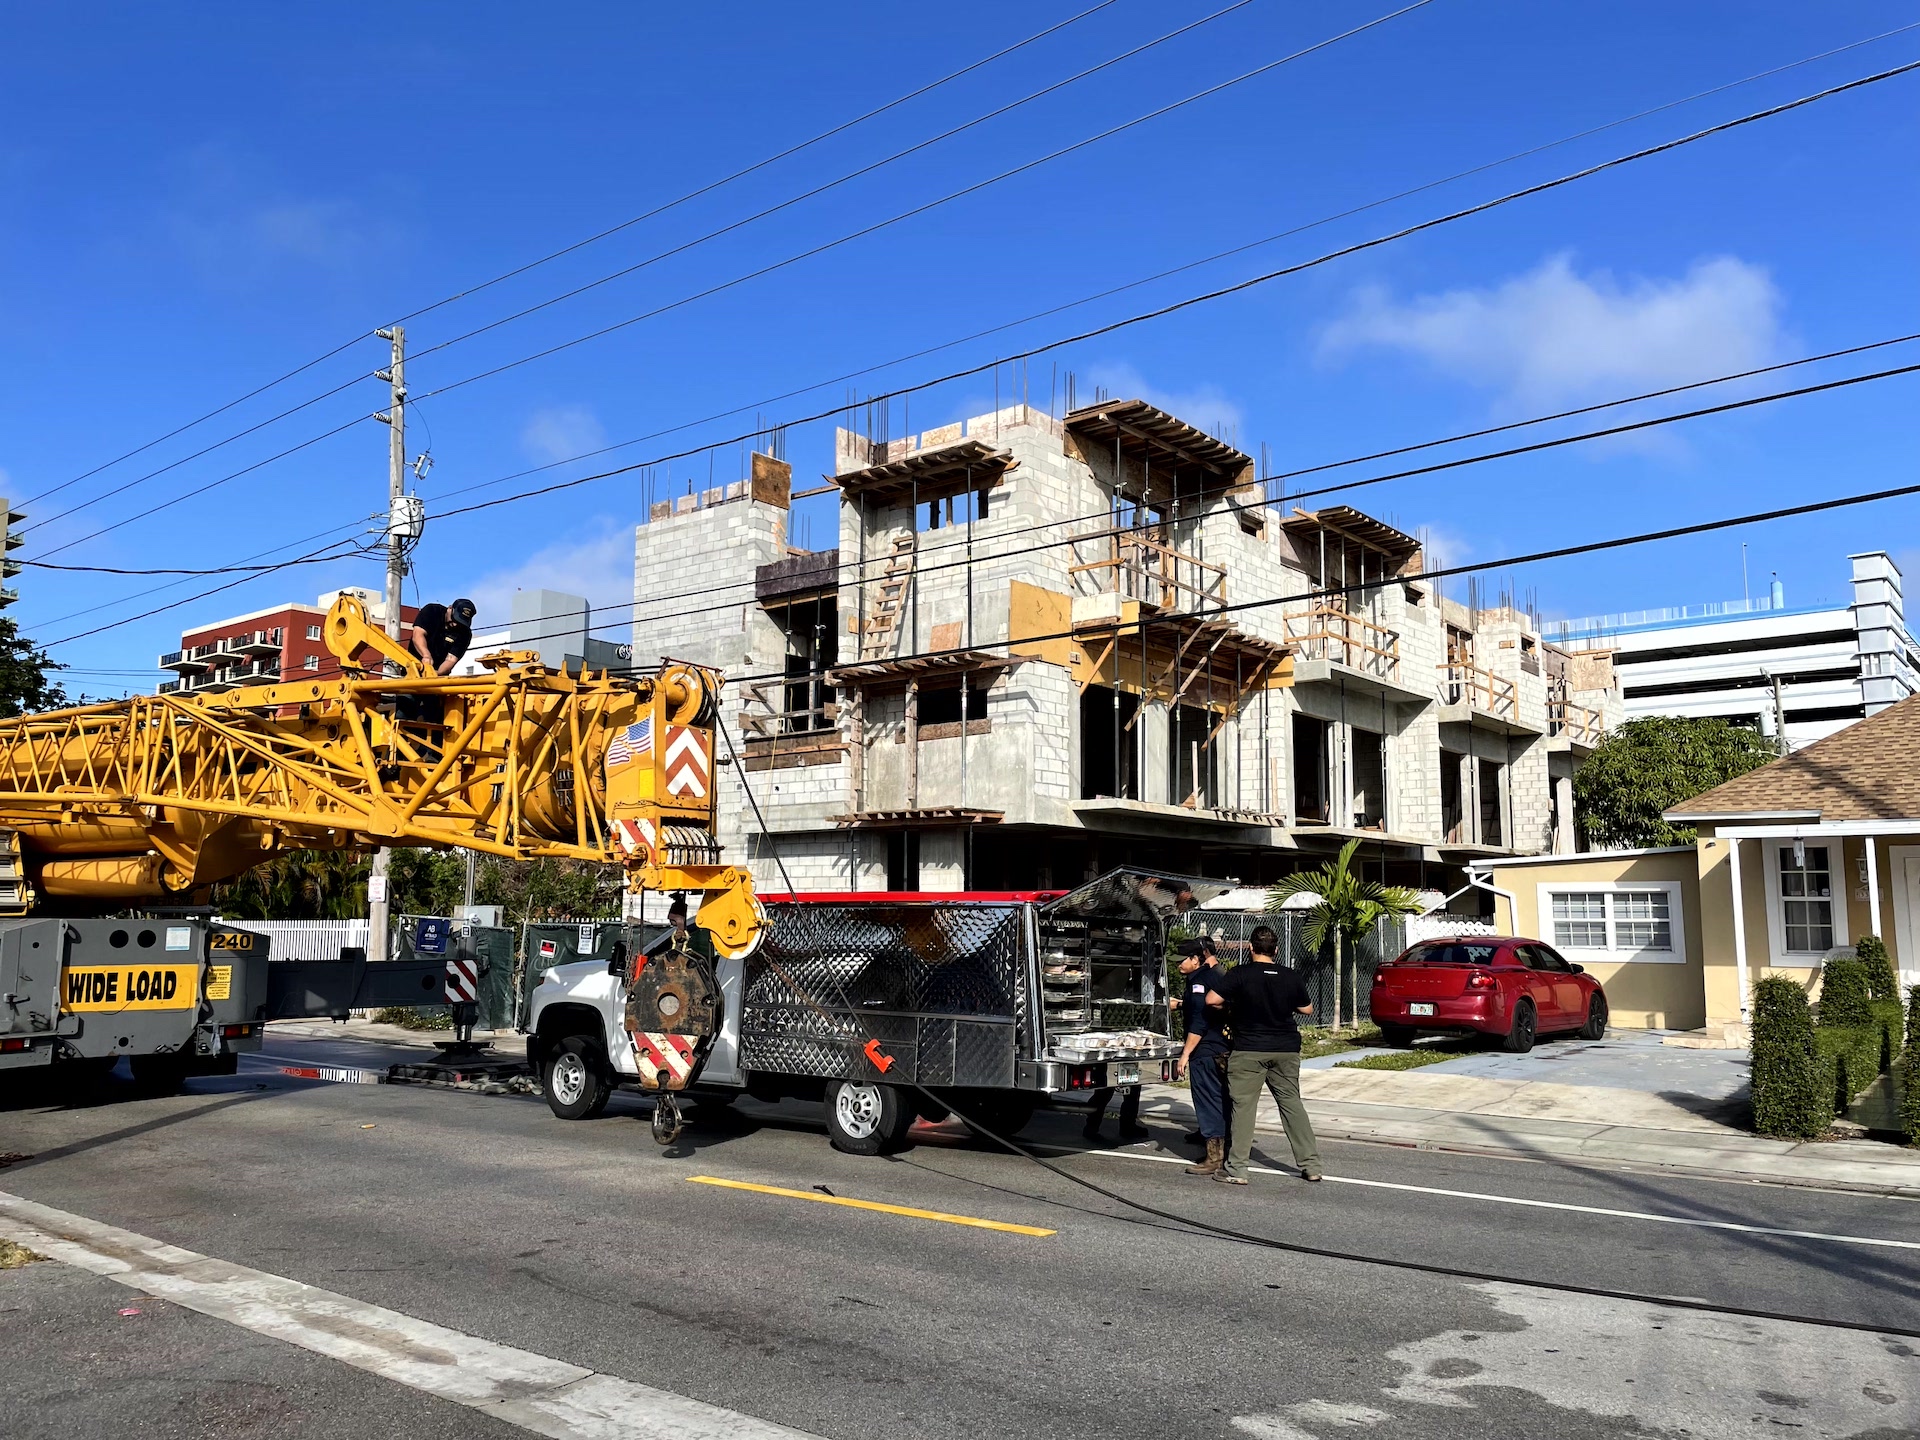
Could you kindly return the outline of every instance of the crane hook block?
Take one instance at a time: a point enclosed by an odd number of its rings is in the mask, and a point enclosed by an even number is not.
[[[640,1078],[646,1088],[671,1091],[684,1089],[696,1076],[721,1026],[723,998],[711,960],[688,948],[672,948],[644,959],[631,985],[624,1020],[633,1044]]]

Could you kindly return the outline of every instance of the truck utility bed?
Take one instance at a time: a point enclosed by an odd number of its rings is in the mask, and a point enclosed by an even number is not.
[[[1165,956],[1168,925],[1196,904],[1230,887],[1228,883],[1122,868],[1068,892],[775,896],[765,901],[770,923],[763,946],[745,962],[738,1032],[737,1072],[966,1088],[1056,1092],[1138,1080],[1140,1063],[1164,1061],[1179,1050],[1170,1038]],[[708,1074],[734,1068],[717,1052]]]

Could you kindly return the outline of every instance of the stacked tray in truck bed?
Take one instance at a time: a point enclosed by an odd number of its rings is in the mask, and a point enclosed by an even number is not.
[[[1073,1063],[1118,1059],[1163,1059],[1178,1054],[1182,1046],[1166,1037],[1144,1030],[1085,1032],[1057,1037],[1051,1047],[1048,1058]]]

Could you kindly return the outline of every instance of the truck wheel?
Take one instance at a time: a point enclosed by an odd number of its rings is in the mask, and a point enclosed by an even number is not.
[[[553,1051],[543,1078],[543,1090],[551,1110],[557,1117],[568,1120],[592,1119],[603,1112],[612,1091],[606,1080],[600,1048],[590,1037],[576,1035],[564,1038]]]
[[[834,1148],[853,1155],[872,1156],[893,1152],[901,1147],[917,1112],[894,1086],[869,1082],[837,1081],[829,1085],[825,1098],[829,1137]]]

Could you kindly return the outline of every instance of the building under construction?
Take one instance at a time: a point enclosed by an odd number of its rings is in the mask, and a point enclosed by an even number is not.
[[[802,890],[1018,889],[1065,886],[1123,864],[1266,883],[1361,837],[1369,874],[1400,884],[1453,889],[1474,857],[1573,849],[1571,773],[1620,712],[1607,655],[1570,655],[1541,643],[1536,623],[1509,604],[1484,609],[1446,597],[1423,573],[1420,541],[1349,506],[1289,509],[1271,504],[1249,455],[1140,399],[1077,407],[1060,420],[1023,404],[917,435],[879,441],[843,428],[836,434],[837,548],[807,551],[788,545],[789,467],[756,454],[750,480],[655,508],[636,545],[636,658],[670,653],[735,675],[725,706],[741,765],[721,771],[723,834],[769,890],[785,883],[741,788],[743,768],[788,876]],[[710,609],[678,598],[692,588],[713,596]]]

